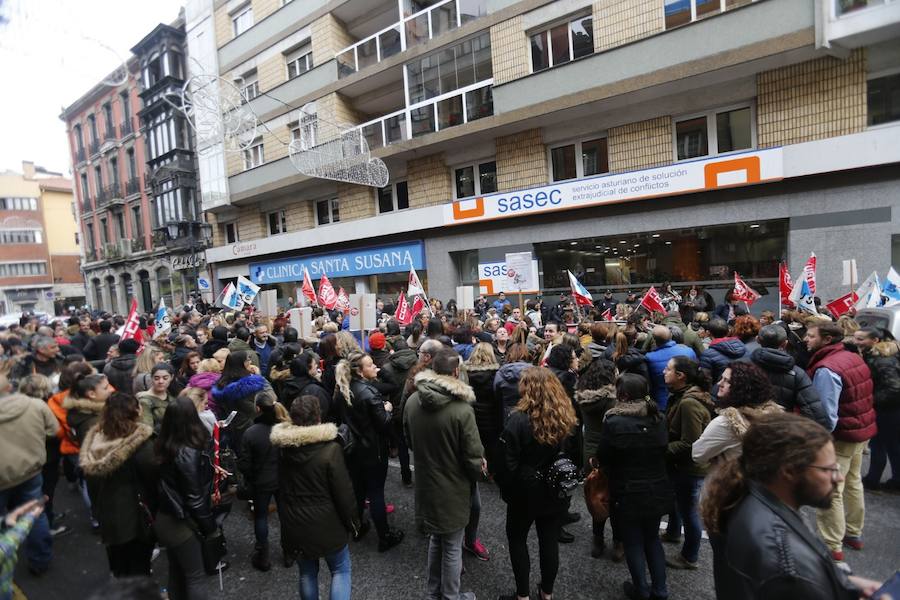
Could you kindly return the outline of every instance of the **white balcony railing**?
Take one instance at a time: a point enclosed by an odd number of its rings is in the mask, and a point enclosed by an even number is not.
[[[486,0],[443,0],[434,5],[411,15],[385,28],[338,52],[335,56],[338,63],[339,77],[343,78],[384,60],[389,57],[455,29],[468,22],[486,14]]]
[[[489,79],[430,99],[362,124],[358,126],[367,142],[370,151],[398,142],[410,139],[473,121],[493,114],[492,85],[494,79]]]
[[[886,0],[835,0],[835,12],[836,16],[839,16],[874,6],[886,4]]]

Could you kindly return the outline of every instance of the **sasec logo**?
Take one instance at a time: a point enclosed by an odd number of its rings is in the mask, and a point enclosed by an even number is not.
[[[554,188],[549,193],[543,190],[535,193],[528,192],[507,197],[502,197],[497,200],[498,212],[502,214],[537,208],[543,208],[558,205],[562,203],[561,190]]]

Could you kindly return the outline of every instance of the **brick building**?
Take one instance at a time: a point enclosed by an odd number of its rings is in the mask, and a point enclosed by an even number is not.
[[[219,74],[242,88],[248,104],[261,123],[257,140],[243,153],[224,153],[228,194],[201,204],[214,228],[213,246],[206,254],[218,287],[242,274],[286,297],[293,294],[305,264],[315,280],[323,266],[336,286],[393,296],[404,284],[410,262],[421,268],[432,296],[450,298],[456,285],[479,285],[489,294],[502,285],[495,268],[507,252],[532,251],[544,294],[567,290],[566,268],[575,271],[590,290],[622,290],[670,280],[679,288],[701,283],[720,299],[736,271],[770,293],[759,306],[774,309],[778,262],[786,259],[796,272],[811,250],[819,255],[819,295],[827,300],[842,294],[841,259],[856,258],[864,274],[900,262],[900,174],[900,3],[827,0],[376,0],[339,1],[217,0],[207,26],[215,35]],[[320,130],[330,122],[360,129],[370,148],[390,169],[390,183],[382,190],[304,176],[292,165],[288,141],[318,136],[316,150],[332,143],[337,134]],[[309,103],[320,120],[315,128],[298,109]]]
[[[85,300],[84,285],[80,275],[80,250],[71,180],[63,177],[61,173],[51,172],[28,161],[23,161],[21,173],[9,172],[0,173],[0,245],[4,246],[0,265],[0,314],[15,313],[25,311],[41,311],[51,315],[60,314],[65,307],[83,305]]]

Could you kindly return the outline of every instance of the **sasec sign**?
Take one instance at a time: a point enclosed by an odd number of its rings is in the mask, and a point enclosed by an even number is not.
[[[755,184],[783,179],[783,160],[781,147],[767,150],[742,153],[707,159],[681,162],[662,167],[559,182],[553,185],[494,194],[456,201],[444,207],[444,223],[450,225],[536,214],[558,210],[568,210],[599,205]]]
[[[424,247],[421,241],[397,245],[373,247],[338,253],[314,255],[268,262],[251,263],[249,268],[251,282],[259,284],[303,281],[304,267],[308,269],[312,279],[319,279],[325,273],[331,278],[342,277],[361,276],[384,273],[408,272],[410,268],[425,269]]]

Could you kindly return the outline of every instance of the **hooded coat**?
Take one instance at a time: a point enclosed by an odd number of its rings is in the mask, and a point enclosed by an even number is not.
[[[630,346],[625,354],[614,360],[615,350],[615,345],[609,345],[604,353],[605,357],[614,363],[620,374],[625,373],[629,373],[639,375],[649,382],[650,376],[646,358],[637,348]]]
[[[710,422],[715,408],[709,393],[696,386],[687,386],[681,390],[672,392],[666,414],[669,440],[666,453],[670,465],[677,473],[693,476],[705,476],[708,469],[695,463],[692,457],[692,445],[701,435]]]
[[[106,402],[97,402],[86,399],[76,399],[70,393],[63,401],[62,406],[66,411],[66,418],[74,443],[80,448],[88,432],[97,422],[104,406]]]
[[[395,408],[395,410],[402,409],[402,399],[404,387],[409,373],[418,360],[418,356],[416,352],[408,348],[404,344],[402,348],[396,349],[394,353],[389,357],[380,371],[378,376],[382,381],[396,386],[396,390],[390,395],[389,399]]]
[[[727,460],[741,456],[742,452],[742,441],[753,420],[767,414],[778,413],[784,410],[781,406],[771,400],[757,406],[727,407],[718,411],[719,415],[712,419],[701,435],[692,445],[692,459],[697,465],[704,466],[719,459]]]
[[[250,374],[219,388],[218,383],[211,389],[217,408],[226,414],[233,410],[238,411],[227,432],[238,449],[240,446],[240,439],[244,431],[250,427],[256,416],[255,395],[261,391],[267,390],[274,395],[274,391],[262,375]]]
[[[526,362],[514,362],[505,364],[498,370],[495,376],[493,384],[496,398],[503,416],[503,424],[505,425],[509,417],[510,413],[520,399],[520,395],[518,386],[521,375],[524,370],[532,365]]]
[[[890,341],[878,342],[870,351],[864,353],[863,357],[871,372],[874,390],[873,394],[874,404],[876,411],[893,411],[900,410],[900,361],[898,361],[898,346],[896,342]]]
[[[107,378],[109,382],[116,390],[131,394],[133,390],[133,373],[137,357],[135,354],[124,354],[113,359],[103,367],[103,373]]]
[[[237,466],[243,474],[248,487],[254,494],[278,491],[278,450],[271,445],[270,436],[274,425],[261,415],[256,418],[254,424],[249,427],[242,437],[241,451],[237,461]]]
[[[340,444],[336,441],[337,429],[334,424],[328,423],[310,426],[297,426],[290,423],[280,423],[273,427],[270,437],[271,443],[278,452],[279,513],[282,549],[286,557],[306,559],[317,559],[342,548],[348,543],[351,534],[359,529],[355,497]]]
[[[495,446],[503,427],[503,413],[494,388],[494,380],[499,369],[499,364],[475,366],[470,365],[467,367],[469,384],[473,391],[475,398],[473,406],[478,431],[483,445],[487,451]]]
[[[41,472],[43,466],[46,461],[46,439],[55,436],[59,428],[59,423],[53,413],[44,401],[21,394],[15,393],[3,396],[0,400],[0,474],[0,490],[7,490],[26,481]]]
[[[693,350],[683,344],[677,344],[670,340],[651,352],[647,353],[646,358],[650,375],[650,384],[651,394],[661,411],[665,411],[670,400],[669,391],[665,383],[663,372],[670,359],[676,356],[685,356],[693,360],[697,360]]]
[[[108,440],[96,426],[89,431],[82,445],[78,461],[85,474],[93,512],[99,520],[101,539],[105,545],[117,545],[138,539],[146,542],[153,541],[148,516],[142,511],[141,502],[152,514],[156,509],[159,473],[153,450],[153,429],[142,423],[127,437]]]
[[[815,421],[827,429],[830,425],[818,392],[806,372],[795,364],[794,358],[788,353],[778,349],[760,347],[750,354],[750,361],[762,369],[766,374],[775,392],[775,401],[787,411],[797,411],[801,414]]]
[[[416,523],[425,534],[449,534],[463,529],[469,521],[471,490],[472,484],[481,477],[484,451],[480,438],[472,405],[475,401],[475,394],[470,386],[452,376],[436,374],[433,370],[424,370],[415,377],[416,391],[407,399],[404,415],[404,426],[413,454],[416,468],[415,491]]]
[[[332,409],[332,401],[322,383],[306,374],[302,374],[299,376],[292,375],[282,382],[282,393],[279,399],[288,411],[295,400],[304,395],[310,395],[315,397],[319,400],[320,408],[320,413],[322,421],[335,421],[336,419]]]
[[[734,361],[742,358],[748,352],[746,347],[737,337],[728,337],[715,340],[710,344],[709,348],[700,355],[700,366],[710,372],[712,383],[718,382],[722,374],[729,364]]]
[[[584,427],[583,446],[583,457],[590,457],[595,455],[600,441],[604,417],[609,409],[616,405],[616,394],[614,382],[595,390],[591,389],[579,390],[575,392],[575,400],[579,408]]]

